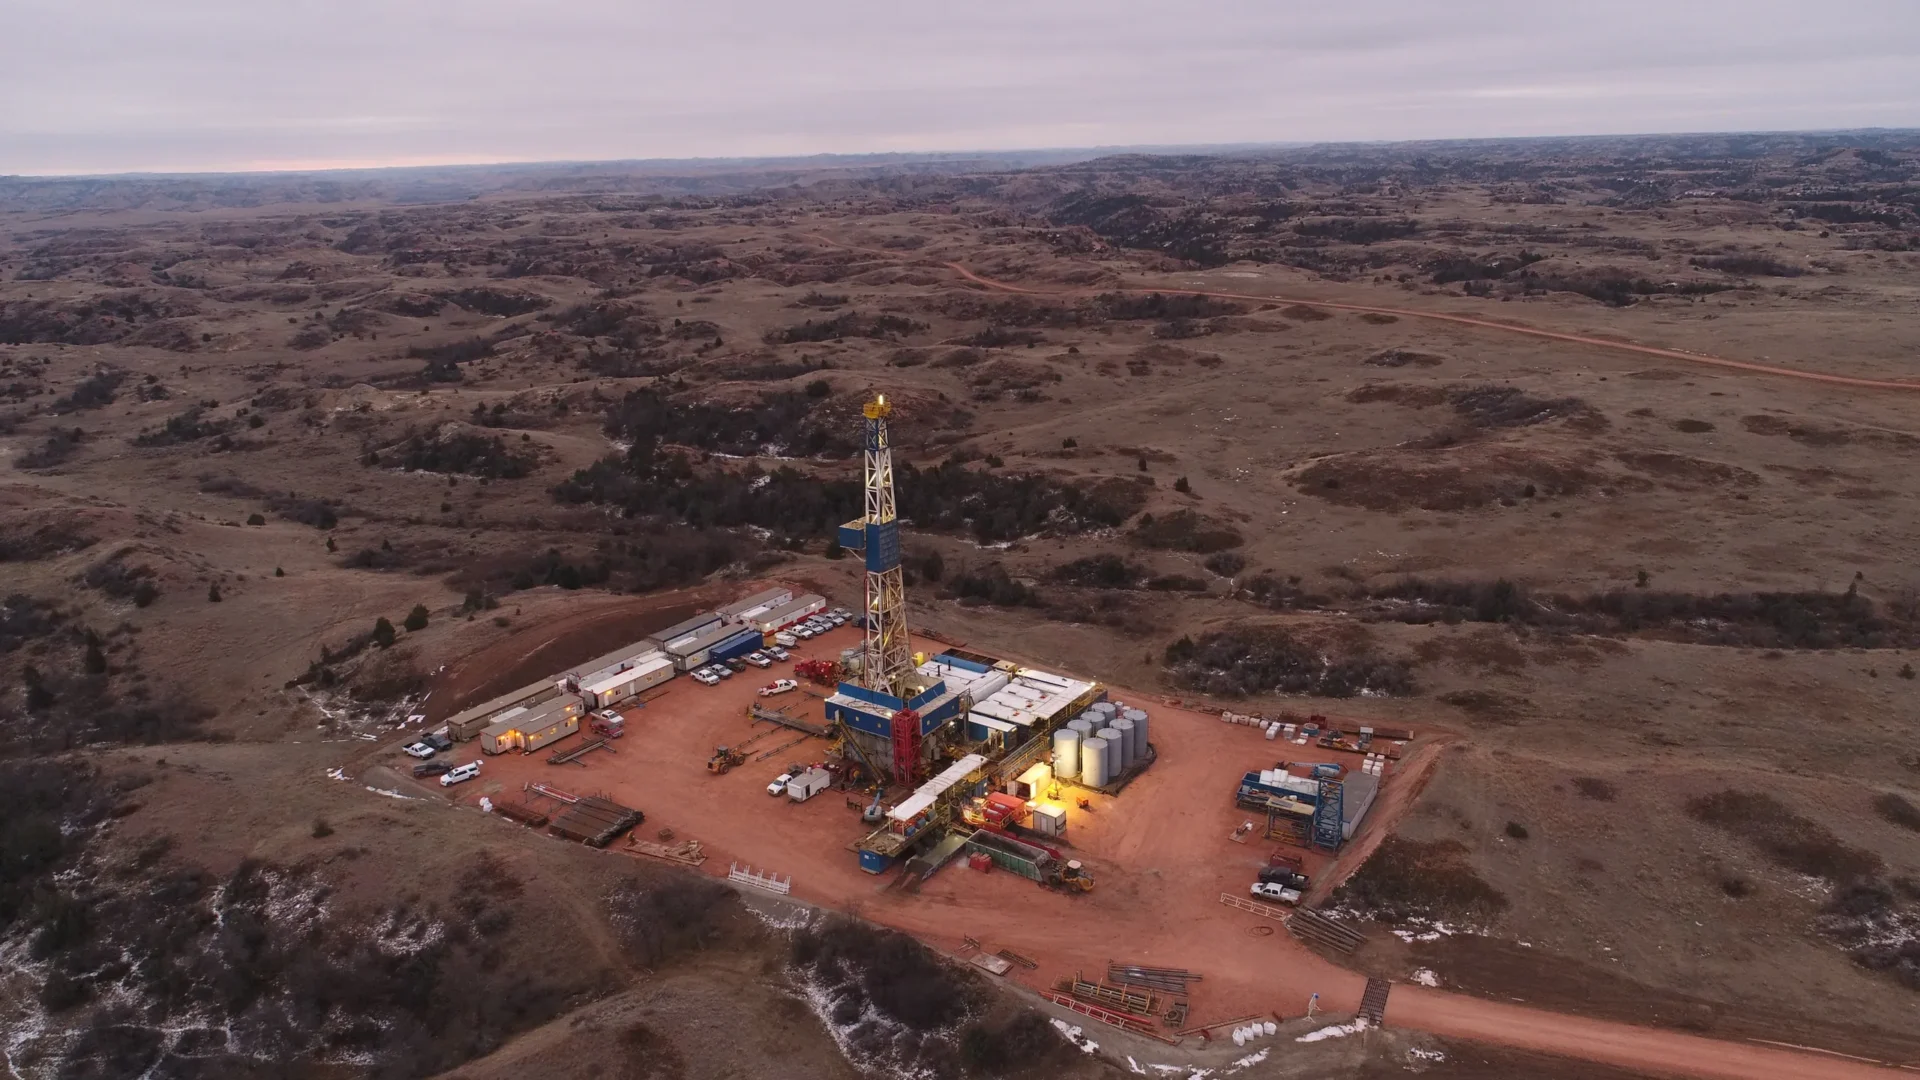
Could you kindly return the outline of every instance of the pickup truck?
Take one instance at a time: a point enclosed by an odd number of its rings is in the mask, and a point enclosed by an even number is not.
[[[797,688],[798,684],[796,680],[788,679],[779,679],[773,683],[762,687],[758,689],[759,696],[768,697],[788,692]]]
[[[1298,905],[1302,895],[1299,890],[1273,883],[1257,882],[1251,886],[1251,894],[1254,899],[1273,901],[1290,905]]]

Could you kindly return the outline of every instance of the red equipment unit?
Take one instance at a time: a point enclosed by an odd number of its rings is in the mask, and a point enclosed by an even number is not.
[[[912,784],[918,769],[921,744],[920,715],[912,709],[900,709],[891,718],[891,729],[894,777],[896,782],[902,784]]]

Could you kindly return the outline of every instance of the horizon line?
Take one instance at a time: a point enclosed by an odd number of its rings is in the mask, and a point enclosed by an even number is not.
[[[1911,132],[1920,133],[1920,125],[1809,128],[1652,131],[1629,133],[1568,133],[1549,135],[1469,136],[1399,139],[1283,140],[1183,144],[1151,143],[1069,146],[854,152],[824,151],[812,154],[738,155],[643,158],[513,158],[392,161],[385,163],[263,163],[256,167],[137,168],[106,172],[46,172],[0,173],[0,181],[175,179],[244,176],[268,178],[366,173],[391,173],[467,169],[612,166],[681,166],[694,167],[887,159],[893,161],[1031,155],[1146,153],[1228,153],[1241,151],[1343,146],[1384,146],[1434,144],[1764,135],[1832,135]]]

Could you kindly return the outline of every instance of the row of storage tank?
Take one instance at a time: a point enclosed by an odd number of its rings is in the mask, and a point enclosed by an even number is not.
[[[1122,703],[1101,701],[1053,733],[1053,773],[1060,779],[1075,781],[1087,787],[1102,787],[1117,779],[1147,754],[1149,718],[1145,710],[1127,707]]]

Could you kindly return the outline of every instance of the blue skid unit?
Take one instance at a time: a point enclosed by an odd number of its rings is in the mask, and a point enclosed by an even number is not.
[[[871,851],[861,850],[859,854],[859,865],[861,870],[871,874],[882,874],[895,862],[892,858]]]

